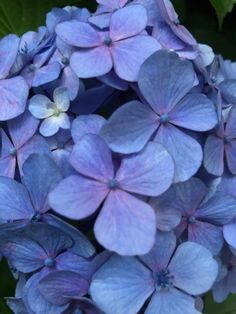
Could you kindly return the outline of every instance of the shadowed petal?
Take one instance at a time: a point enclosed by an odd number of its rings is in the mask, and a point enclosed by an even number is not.
[[[93,134],[87,134],[75,145],[69,159],[72,166],[80,173],[84,175],[103,182],[107,183],[109,179],[112,179],[114,175],[114,171],[111,152],[103,139],[97,135]]]
[[[155,215],[152,208],[147,204],[142,201],[123,191],[117,190],[115,192],[111,191],[97,219],[94,227],[94,231],[97,239],[103,246],[111,251],[115,251],[121,255],[131,255],[144,254],[148,252],[154,244],[156,227],[155,219]]]
[[[195,309],[195,302],[194,298],[176,289],[172,288],[173,289],[164,290],[160,292],[155,292],[151,299],[151,300],[146,310],[145,309],[145,314],[200,314],[200,312]]]
[[[151,275],[151,272],[136,259],[132,257],[122,257],[115,255],[108,260],[98,271],[94,276],[90,288],[90,292],[95,303],[107,314],[118,314],[123,313],[130,314],[137,313],[141,308],[144,303],[154,290],[154,282]]]
[[[174,164],[172,159],[169,154],[163,146],[159,144],[154,142],[150,142],[143,151],[138,154],[122,159],[121,165],[117,172],[116,177],[118,181],[121,188],[130,192],[138,193],[144,195],[153,196],[157,196],[161,194],[167,190],[170,186],[172,182],[174,175]]]
[[[216,111],[214,105],[205,95],[201,94],[194,93],[186,96],[173,108],[169,114],[169,121],[174,124],[181,127],[192,130],[197,131],[206,131],[211,129],[215,126],[217,122],[217,118]]]
[[[138,84],[142,94],[156,112],[160,114],[169,112],[190,90],[193,87],[196,76],[191,63],[185,60],[182,60],[174,53],[163,50],[157,52],[147,59],[142,66],[139,75]]]
[[[102,44],[100,37],[97,32],[90,24],[73,20],[71,21],[67,21],[59,24],[56,28],[56,32],[57,34],[63,41],[72,46],[82,47],[85,48],[94,47],[98,46]]]
[[[60,180],[62,180],[62,176],[58,168],[53,160],[46,155],[40,154],[31,154],[29,158],[26,161],[23,166],[23,175],[22,182],[27,188],[29,192],[31,200],[34,205],[34,209],[38,212],[43,213],[49,210],[48,200],[47,200],[49,192],[53,189]]]
[[[78,175],[76,175],[67,178],[61,181],[57,187],[49,194],[49,202],[53,210],[62,216],[67,217],[73,219],[82,219],[89,216],[96,211],[106,196],[108,192],[106,185],[96,181],[94,181]]]
[[[7,220],[13,220],[26,219],[30,218],[34,211],[29,195],[26,189],[23,185],[12,179],[4,177],[0,177],[0,219]]]
[[[91,114],[89,115],[81,115],[79,116],[73,121],[71,131],[73,140],[76,144],[84,135],[89,134],[99,134],[99,133],[101,129],[105,124],[107,120],[103,117],[95,114]]]
[[[140,33],[144,30],[147,24],[147,15],[146,11],[144,7],[140,5],[137,5],[133,6],[128,6],[116,11],[111,17],[110,24],[110,35],[112,39],[112,40],[116,41],[130,37],[131,37]]]
[[[159,120],[158,122],[157,116],[149,107],[137,101],[133,101],[127,103],[115,111],[101,130],[101,136],[105,139],[109,146],[113,151],[122,153],[127,154],[137,152],[143,148],[159,125]]]
[[[38,69],[34,72],[34,75],[32,81],[32,85],[33,87],[37,87],[53,81],[59,77],[61,70],[61,65],[58,63],[60,62],[54,62],[50,64],[48,64]]]
[[[200,244],[212,252],[212,254],[217,255],[220,251],[223,245],[223,237],[222,230],[217,226],[215,226],[209,223],[200,221],[196,221],[196,222],[188,227],[188,240]]]
[[[141,66],[146,59],[156,51],[160,49],[160,44],[153,38],[149,36],[145,35],[139,35],[133,37],[122,40],[114,43],[111,48],[111,52],[114,64],[114,69],[116,73],[120,78],[128,81],[133,82],[138,80],[138,74]]]
[[[227,163],[229,169],[232,174],[236,174],[236,141],[234,138],[233,140],[226,144],[225,147],[225,151]]]
[[[174,285],[192,295],[199,295],[205,292],[211,288],[215,280],[218,273],[218,267],[217,263],[213,258],[211,253],[206,249],[202,246],[198,244],[190,242],[185,242],[178,247],[175,254],[170,263],[169,268],[170,272],[174,275]]]
[[[200,144],[193,138],[183,132],[179,130],[174,126],[170,124],[160,127],[154,141],[161,143],[167,150],[170,154],[174,161],[175,165],[175,176],[174,181],[176,182],[181,181],[185,181],[195,174],[199,168],[201,164],[202,160],[202,150]]]
[[[174,233],[175,232],[159,232],[158,230],[156,237],[155,243],[150,252],[144,255],[140,255],[139,257],[143,263],[147,265],[153,272],[163,271],[168,265],[171,257],[176,247],[176,237]]]
[[[86,50],[82,50],[75,52],[72,56],[70,60],[70,63],[71,67],[76,74],[79,78],[89,78],[103,75],[109,72],[112,68],[113,64],[109,49],[106,47],[102,46],[92,49]]]
[[[39,285],[38,288],[40,292],[46,300],[52,304],[57,305],[64,305],[70,302],[71,299],[75,298],[75,299],[87,294],[88,289],[89,285],[88,281],[75,272],[64,270],[66,271],[58,271],[50,273],[39,281]]]
[[[204,165],[207,171],[212,174],[217,176],[221,176],[223,174],[224,168],[224,140],[214,135],[210,135],[207,139],[205,144],[204,151]]]

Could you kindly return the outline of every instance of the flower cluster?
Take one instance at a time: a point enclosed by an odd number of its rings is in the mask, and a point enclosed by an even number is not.
[[[75,7],[55,9],[48,13],[45,26],[39,27],[38,31],[29,31],[22,36],[8,35],[0,40],[0,134],[1,138],[0,157],[0,258],[6,259],[17,282],[15,296],[6,297],[7,304],[15,314],[137,314],[195,314],[203,312],[205,292],[211,290],[216,302],[223,302],[231,292],[236,294],[236,64],[215,54],[209,46],[199,44],[179,21],[170,0],[97,0],[98,6],[95,13]]]

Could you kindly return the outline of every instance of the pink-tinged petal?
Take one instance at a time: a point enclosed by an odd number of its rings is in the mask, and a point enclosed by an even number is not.
[[[111,152],[106,144],[102,138],[97,135],[93,134],[87,134],[75,145],[71,154],[70,158],[70,162],[73,167],[80,173],[86,176],[105,183],[105,184],[111,179],[113,179],[114,175],[114,171]]]
[[[159,114],[168,113],[191,89],[194,85],[196,74],[190,61],[180,59],[177,54],[165,50],[161,50],[149,57],[143,64],[139,73],[138,85],[142,94],[155,111]]]
[[[169,121],[175,125],[188,129],[196,131],[206,131],[212,129],[217,123],[217,116],[214,104],[203,94],[194,94],[194,93],[186,96],[170,111],[169,116]]]
[[[200,244],[212,252],[212,254],[217,255],[220,251],[223,245],[223,237],[222,230],[217,226],[215,226],[209,223],[200,221],[196,221],[195,223],[188,226],[188,240],[196,243]]]
[[[29,111],[25,111],[24,114],[23,114],[16,118],[12,120],[8,121],[8,128],[10,136],[15,147],[18,149],[24,145],[27,141],[31,139],[34,134],[35,134],[39,124],[39,121],[30,114]]]
[[[155,243],[151,250],[151,251],[144,255],[140,255],[139,257],[141,261],[145,264],[154,272],[160,272],[166,269],[169,263],[171,257],[176,247],[176,237],[174,233],[175,232],[157,232]]]
[[[95,114],[91,114],[89,115],[81,115],[79,116],[73,121],[71,130],[73,141],[76,143],[81,140],[82,137],[87,134],[99,134],[99,133],[101,129],[105,124],[107,120],[103,117]]]
[[[229,224],[224,226],[223,228],[223,232],[224,238],[228,244],[234,248],[235,250],[236,248],[236,223],[232,223],[234,224]]]
[[[42,154],[46,154],[50,156],[51,156],[51,152],[47,142],[39,135],[34,135],[30,141],[29,141],[23,146],[18,150],[17,155],[18,166],[21,173],[22,173],[22,169],[23,165],[26,160],[30,155],[35,153],[35,154],[39,153]]]
[[[167,190],[170,186],[173,180],[174,174],[174,165],[173,161],[171,157],[167,151],[163,146],[159,144],[154,142],[150,142],[143,151],[135,155],[130,156],[122,159],[121,165],[116,174],[116,178],[119,183],[119,187],[127,191],[149,196],[157,196],[161,194]]]
[[[68,44],[73,46],[85,48],[95,47],[100,45],[102,44],[101,39],[98,32],[89,24],[87,23],[81,22],[74,20],[70,20],[72,21],[67,21],[59,24],[56,28],[56,32],[60,39],[61,39]]]
[[[236,139],[233,139],[233,140],[226,144],[225,147],[225,153],[228,167],[229,171],[233,174],[236,174]]]
[[[176,35],[187,44],[191,46],[196,46],[197,44],[196,40],[194,38],[188,30],[182,25],[177,25],[173,23],[171,23],[170,26],[172,30],[175,34]]]
[[[0,108],[0,121],[4,121],[12,119],[18,116],[24,112],[28,96],[29,90],[28,86],[24,79],[20,76],[0,81],[0,101],[1,105]]]
[[[174,161],[175,165],[175,176],[174,181],[177,182],[182,181],[186,181],[196,173],[200,166],[202,161],[202,150],[200,144],[193,138],[181,131],[177,128],[171,124],[167,124],[160,127],[155,138],[155,140],[163,145],[167,150],[170,154]],[[192,153],[194,150],[194,154]]]
[[[170,263],[168,268],[170,272],[174,277],[174,285],[189,294],[194,295],[199,295],[209,290],[212,286],[217,276],[218,272],[218,264],[214,259],[212,255],[207,249],[200,245],[192,242],[185,242],[178,247]]]
[[[99,243],[109,250],[114,251],[121,255],[138,255],[147,253],[152,247],[155,241],[156,221],[155,215],[153,210],[149,205],[129,194],[120,190],[114,190],[116,191],[111,191],[96,221],[94,228],[95,235]]]
[[[111,116],[108,121],[101,130],[100,134],[105,140],[113,151],[125,154],[133,153],[142,150],[152,135],[158,127],[159,123],[157,115],[147,106],[137,101],[132,101],[125,104],[121,107],[116,110]]]
[[[113,255],[96,273],[93,278],[90,289],[90,292],[95,303],[106,313],[121,314],[121,313],[130,314],[138,313],[145,302],[155,289],[154,282],[151,272],[134,257],[122,257],[117,255]]]
[[[210,135],[207,139],[204,148],[204,166],[208,172],[212,174],[217,176],[221,176],[223,174],[224,168],[224,140],[214,135]]]
[[[20,38],[14,34],[10,34],[10,35],[3,37],[0,42],[0,79],[2,79],[6,78],[14,63],[16,59],[20,42]]]
[[[73,70],[79,78],[89,78],[103,75],[109,72],[112,68],[113,64],[109,48],[103,46],[92,49],[78,51],[73,54],[70,60],[70,65]]]
[[[145,309],[145,314],[200,314],[200,312],[195,309],[195,299],[192,297],[174,288],[173,288],[165,290],[164,288],[163,290],[159,292],[155,292],[151,299],[149,304],[146,310]]]
[[[31,85],[34,87],[37,87],[53,81],[57,79],[59,77],[61,70],[61,64],[60,66],[59,62],[54,62],[52,63],[47,65],[40,68],[35,71],[33,76]]]
[[[140,33],[144,30],[147,24],[147,14],[146,10],[143,6],[139,5],[131,5],[133,6],[128,6],[118,10],[114,13],[112,14],[110,22],[110,36],[114,42],[123,39],[131,37]]]
[[[227,136],[232,137],[230,138],[236,137],[236,107],[234,106],[233,106],[230,111],[228,117],[226,124],[225,133]]]
[[[53,210],[59,214],[65,217],[73,219],[82,219],[88,217],[96,211],[103,201],[108,193],[107,187],[103,184],[86,178],[78,175],[74,175],[67,178],[61,181],[58,185],[49,195],[49,202]]]
[[[122,79],[132,82],[137,81],[138,77],[139,69],[140,71],[141,66],[148,57],[161,48],[159,43],[155,39],[150,36],[144,35],[139,35],[133,37],[116,42],[112,45],[111,50],[113,60],[114,64],[114,68],[117,75]]]

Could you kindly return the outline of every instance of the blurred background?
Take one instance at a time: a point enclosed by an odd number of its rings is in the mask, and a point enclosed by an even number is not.
[[[222,54],[224,58],[229,59],[236,60],[236,4],[236,0],[172,0],[176,10],[179,15],[181,23],[185,25],[194,35],[198,42],[210,45],[217,54]],[[62,7],[68,5],[76,5],[80,7],[86,7],[93,12],[96,7],[96,0],[4,0],[0,0],[0,37],[10,33],[15,33],[21,36],[25,31],[32,30],[36,30],[38,26],[43,25],[45,21],[45,14],[54,7]],[[5,305],[4,296],[13,296],[14,292],[15,282],[11,274],[5,261],[0,261],[0,314],[6,314],[11,313]],[[236,314],[236,295],[232,296],[225,302],[221,304],[214,303],[210,294],[206,297],[205,304],[204,314]]]

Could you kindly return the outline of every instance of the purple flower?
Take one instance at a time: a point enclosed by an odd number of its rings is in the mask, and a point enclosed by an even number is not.
[[[225,126],[224,125],[223,117],[215,133],[208,136],[204,149],[204,165],[207,171],[212,174],[217,176],[221,176],[224,171],[224,161],[225,159],[229,170],[232,174],[236,174],[236,127],[235,129],[236,121],[236,109],[233,105],[232,107],[227,115]]]
[[[204,293],[211,288],[216,278],[218,270],[217,264],[209,251],[200,245],[190,242],[186,242],[178,246],[176,250],[176,240],[173,233],[158,233],[155,244],[150,252],[137,258],[133,257],[122,257],[114,254],[98,271],[93,278],[90,290],[91,295],[96,304],[107,314],[111,313],[116,314],[124,313],[131,314],[139,312],[147,299],[151,298],[146,310],[142,309],[142,313],[168,314],[177,313],[195,314],[199,313],[195,308],[195,301],[193,297]]]
[[[217,192],[212,195],[208,195],[208,191],[204,183],[200,179],[192,178],[186,182],[175,184],[167,194],[166,201],[161,203],[155,198],[151,199],[150,203],[158,212],[157,217],[162,216],[162,224],[169,220],[173,227],[175,227],[179,220],[179,213],[182,217],[181,223],[178,228],[177,232],[181,234],[185,230],[187,229],[188,235],[188,240],[202,245],[211,251],[215,255],[219,253],[223,245],[223,236],[221,226],[231,222],[236,215],[236,200],[231,196],[221,192]],[[157,224],[162,231],[166,229],[165,225]],[[171,196],[168,203],[168,195]],[[160,207],[163,203],[164,207]]]
[[[105,200],[100,213],[96,221],[94,229],[97,240],[106,248],[124,255],[143,254],[149,251],[153,245],[156,225],[153,211],[151,207],[130,193],[134,193],[149,196],[158,195],[167,190],[171,183],[173,178],[174,168],[173,161],[165,149],[159,144],[150,142],[144,151],[122,159],[120,166],[117,160],[112,161],[112,156],[111,152],[103,140],[97,135],[90,134],[84,136],[75,146],[70,157],[70,162],[79,174],[65,179],[50,193],[50,203],[54,211],[66,217],[74,219],[83,219],[93,214]]]
[[[153,38],[143,33],[147,24],[147,19],[146,10],[140,5],[126,7],[116,11],[112,16],[110,22],[109,31],[102,32],[97,30],[87,23],[79,22],[75,20],[59,24],[56,29],[57,35],[69,45],[81,48],[72,55],[70,62],[71,66],[79,78],[85,78],[101,76],[107,73],[113,68],[118,76],[123,79],[129,81],[136,81],[139,69],[143,62],[154,52],[160,48],[159,43]]]
[[[2,139],[2,146],[0,152],[0,172],[1,176],[5,176],[9,177],[14,178],[16,169],[18,168],[22,175],[22,167],[25,161],[30,155],[34,153],[38,153],[50,155],[50,150],[48,145],[44,139],[40,135],[35,134],[37,130],[39,122],[33,117],[32,117],[27,110],[23,115],[9,121],[8,122],[8,130],[10,137],[10,139],[7,135],[3,129],[0,130]]]
[[[48,194],[62,178],[58,169],[54,162],[47,155],[33,154],[27,160],[24,164],[22,174],[23,172],[22,184],[12,179],[4,177],[0,177],[0,219],[4,221],[10,221],[23,220],[27,222],[36,220],[40,220],[41,215],[49,210],[49,206],[47,200]]]
[[[17,57],[20,40],[18,36],[11,34],[1,39],[0,44],[0,100],[1,104],[0,109],[0,121],[6,121],[14,118],[18,116],[24,112],[29,92],[29,89],[24,79],[20,76],[8,78],[11,69]]]
[[[49,98],[44,95],[36,95],[32,97],[29,103],[29,110],[33,116],[39,119],[44,119],[41,125],[39,130],[42,135],[48,137],[46,136],[51,136],[55,134],[61,129],[70,129],[70,121],[69,117],[66,113],[70,106],[70,102],[69,93],[67,89],[62,87],[59,87],[54,90],[53,97],[53,103]]]
[[[140,151],[151,138],[160,143],[168,150],[175,162],[175,181],[185,181],[195,174],[201,165],[202,157],[202,149],[198,142],[192,137],[183,132],[182,128],[200,132],[212,129],[217,124],[217,117],[214,105],[205,95],[198,93],[188,93],[194,85],[196,76],[191,63],[187,61],[180,60],[176,54],[163,51],[159,51],[154,54],[144,62],[140,71],[138,83],[142,95],[150,106],[148,106],[137,101],[133,101],[124,105],[113,113],[108,122],[101,130],[101,134],[113,151],[126,154]]]

